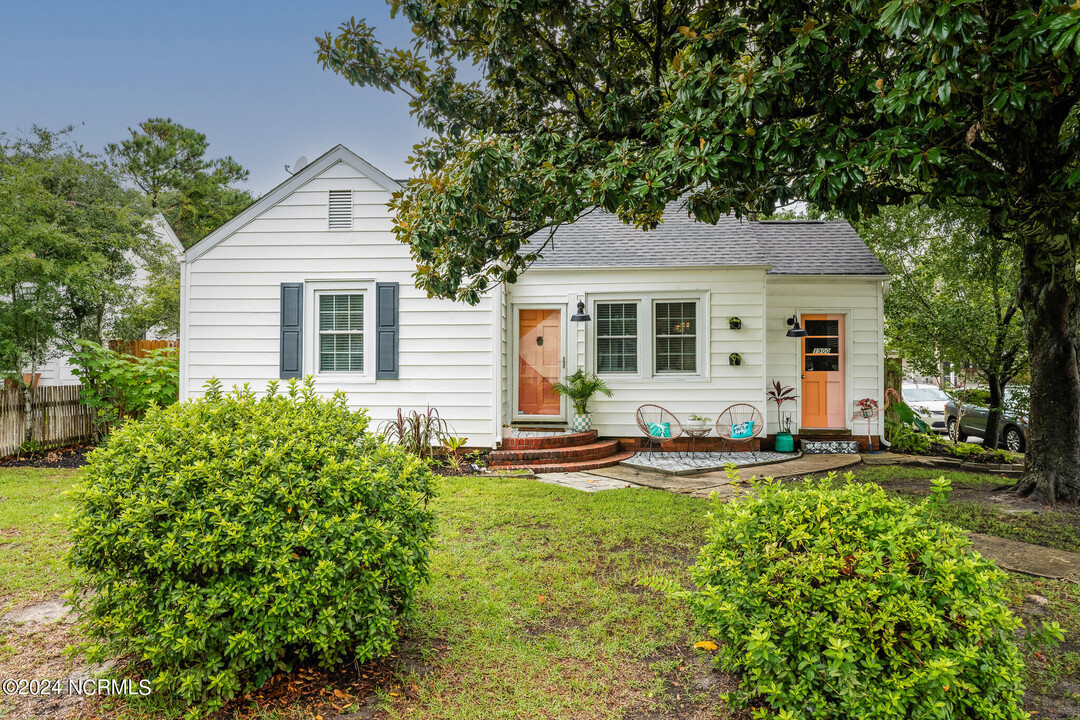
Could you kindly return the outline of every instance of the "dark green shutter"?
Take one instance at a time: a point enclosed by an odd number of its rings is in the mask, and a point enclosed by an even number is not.
[[[303,337],[302,332],[303,321],[302,317],[303,283],[281,283],[281,290],[279,376],[283,379],[301,378],[302,374]]]
[[[399,283],[376,283],[376,379],[397,379],[399,375],[398,363],[399,345]]]

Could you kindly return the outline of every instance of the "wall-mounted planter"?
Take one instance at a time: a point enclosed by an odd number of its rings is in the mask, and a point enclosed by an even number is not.
[[[736,317],[732,317],[728,319],[729,324],[729,328],[737,330],[742,328],[742,322],[740,318]]]
[[[733,366],[741,365],[742,360],[742,356],[738,353],[731,353],[729,356],[729,364]]]

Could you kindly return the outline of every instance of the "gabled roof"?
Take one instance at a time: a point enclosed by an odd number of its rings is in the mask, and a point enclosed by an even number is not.
[[[152,226],[156,236],[164,240],[173,250],[175,255],[180,258],[185,252],[184,248],[167,219],[160,212],[152,217]]]
[[[689,217],[681,200],[666,205],[663,223],[648,232],[623,223],[616,214],[595,210],[572,223],[559,227],[533,268],[748,266],[767,267],[770,275],[888,275],[887,271],[847,221],[743,221],[732,215],[722,216],[715,225],[699,222]],[[548,238],[542,230],[532,241],[538,245]],[[528,245],[522,252],[532,250]]]
[[[341,144],[339,144],[314,160],[254,202],[230,220],[195,244],[184,255],[185,260],[191,262],[243,227],[290,194],[338,162],[344,162],[351,165],[381,187],[391,193],[401,191],[400,184]]]

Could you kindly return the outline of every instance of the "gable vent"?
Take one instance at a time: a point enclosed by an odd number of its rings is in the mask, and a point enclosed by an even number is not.
[[[352,226],[353,207],[351,190],[330,190],[329,195],[329,230],[350,230]]]

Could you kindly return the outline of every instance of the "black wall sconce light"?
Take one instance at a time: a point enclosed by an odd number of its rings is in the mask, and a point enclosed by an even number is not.
[[[584,302],[579,300],[577,304],[577,312],[569,319],[573,322],[580,322],[591,321],[591,316],[585,312]]]
[[[786,321],[789,328],[787,331],[786,336],[795,338],[807,336],[807,331],[801,327],[797,315],[793,315]]]

